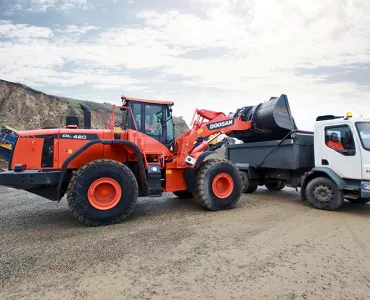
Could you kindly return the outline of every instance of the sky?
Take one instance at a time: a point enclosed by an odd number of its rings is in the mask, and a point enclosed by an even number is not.
[[[344,115],[351,110],[355,115],[370,114],[370,0],[315,0],[307,1],[285,0],[47,0],[0,0],[0,79],[20,82],[47,93],[79,99],[120,104],[120,96],[124,94],[131,97],[175,101],[174,114],[183,116],[189,124],[195,107],[230,113],[243,106],[255,105],[282,94],[287,94],[297,125],[302,129],[313,129],[316,116],[327,114]]]

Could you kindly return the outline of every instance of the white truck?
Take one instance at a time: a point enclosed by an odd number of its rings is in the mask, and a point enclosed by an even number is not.
[[[317,118],[314,132],[306,132],[297,130],[292,117],[286,95],[283,95],[279,98],[270,98],[272,102],[281,101],[280,110],[278,105],[271,106],[268,116],[274,116],[268,120],[270,128],[276,128],[276,135],[274,131],[258,132],[248,136],[235,136],[243,140],[244,144],[227,145],[226,150],[226,158],[234,162],[241,172],[244,186],[242,192],[253,193],[259,185],[265,185],[268,190],[280,190],[287,186],[301,189],[302,200],[308,200],[315,208],[327,210],[336,210],[342,205],[345,199],[351,202],[360,203],[370,202],[370,118],[353,118],[350,112],[344,117],[336,117],[331,115],[321,116]],[[260,120],[267,111],[259,112],[256,106],[237,113],[244,113],[245,118],[252,119],[257,115]],[[279,123],[279,118],[284,113],[291,117],[291,125]],[[283,98],[285,103],[281,102]]]
[[[303,199],[307,199],[314,207],[318,208],[334,210],[338,208],[342,205],[345,198],[351,202],[366,203],[370,201],[370,119],[360,118],[353,118],[350,112],[345,118],[341,117],[326,116],[318,118],[315,125],[314,140],[314,147],[315,167],[304,176],[302,183],[302,195]],[[341,145],[340,147],[333,146],[334,143]],[[333,142],[333,138],[337,140],[339,142]]]

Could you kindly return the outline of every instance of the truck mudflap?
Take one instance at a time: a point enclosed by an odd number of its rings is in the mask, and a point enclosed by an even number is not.
[[[370,199],[370,181],[362,181],[361,184],[361,198],[364,199]]]
[[[57,192],[56,188],[60,175],[60,171],[48,171],[26,170],[21,171],[8,171],[0,172],[0,185],[10,187],[12,188],[25,190],[53,201],[57,200]]]

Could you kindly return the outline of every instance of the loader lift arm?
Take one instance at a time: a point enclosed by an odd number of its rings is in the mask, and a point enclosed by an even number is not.
[[[173,163],[177,164],[169,167],[185,168],[195,164],[200,155],[207,149],[212,139],[207,139],[212,135],[216,135],[216,137],[221,134],[225,134],[226,135],[234,131],[245,131],[252,128],[252,121],[244,121],[240,118],[234,118],[226,116],[224,113],[201,109],[197,109],[194,114],[191,124],[192,124],[192,128],[187,132],[175,140],[175,152],[177,155]]]

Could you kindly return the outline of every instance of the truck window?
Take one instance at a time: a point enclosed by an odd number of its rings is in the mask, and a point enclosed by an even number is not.
[[[325,142],[326,146],[342,154],[342,155],[351,156],[355,155],[355,144],[353,139],[353,135],[351,129],[346,125],[339,125],[341,126],[325,127]]]
[[[357,130],[359,134],[361,141],[362,144],[365,150],[370,151],[370,122],[357,122],[356,124]]]

